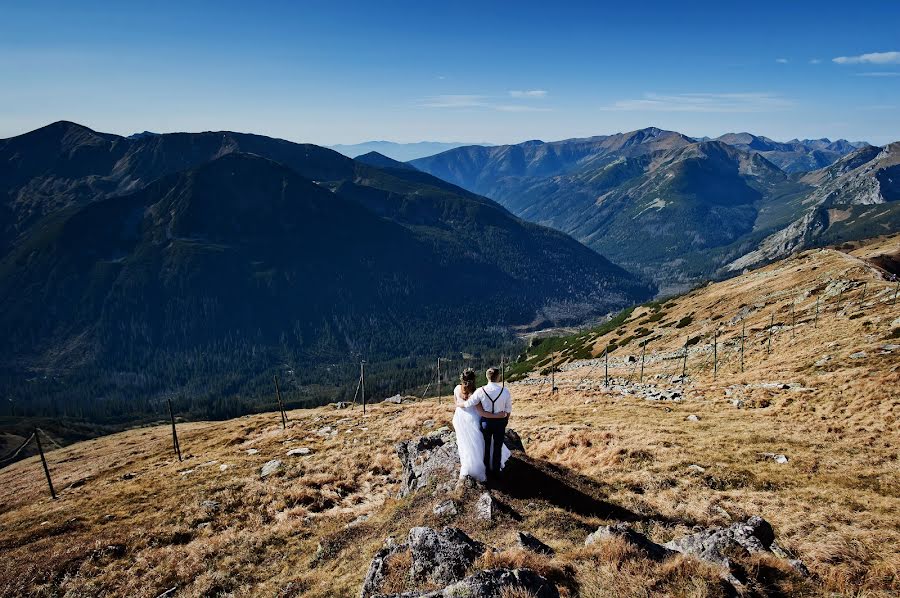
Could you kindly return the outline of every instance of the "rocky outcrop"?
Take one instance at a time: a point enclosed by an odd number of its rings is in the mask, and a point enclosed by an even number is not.
[[[537,598],[559,598],[560,594],[554,584],[530,569],[501,569],[483,570],[439,590],[424,592],[406,592],[398,594],[378,595],[373,598],[501,598],[504,591],[517,589]]]
[[[395,449],[403,467],[403,471],[399,493],[401,497],[406,496],[419,489],[426,487],[430,483],[444,477],[458,477],[460,464],[455,433],[447,427],[442,427],[427,435],[398,443]],[[504,443],[512,451],[524,452],[524,446],[518,434],[513,429],[507,429]]]
[[[401,481],[400,496],[406,496],[418,489],[423,488],[442,475],[458,475],[460,462],[456,442],[455,433],[446,428],[441,428],[430,434],[398,443],[395,448],[403,468],[403,472]]]
[[[601,526],[586,538],[585,545],[590,545],[594,544],[600,540],[608,538],[620,538],[635,548],[642,552],[649,558],[656,561],[661,561],[675,553],[675,551],[658,544],[652,541],[644,535],[632,529],[630,525],[626,523],[621,523],[609,526]]]
[[[414,583],[429,582],[441,585],[445,585],[462,579],[468,569],[484,551],[484,545],[474,540],[457,528],[446,527],[439,531],[426,527],[416,527],[409,530],[408,543],[412,558],[411,576]]]
[[[727,554],[742,553],[754,554],[767,552],[788,560],[795,569],[804,574],[808,573],[802,562],[794,558],[777,543],[773,529],[769,523],[761,517],[754,516],[743,522],[736,523],[728,527],[713,527],[665,544],[664,548],[693,556],[729,568],[732,564]]]
[[[528,592],[537,598],[558,598],[559,594],[554,584],[532,570],[503,568],[483,570],[467,576],[476,559],[484,553],[485,546],[471,538],[459,529],[446,527],[439,531],[428,527],[411,528],[406,543],[394,544],[389,541],[376,554],[371,563],[360,594],[361,598],[457,598],[463,596],[470,598],[499,598],[505,590],[517,588]],[[409,574],[408,578],[414,586],[442,587],[438,590],[412,591],[388,595],[379,593],[387,577],[391,560],[407,550],[410,556]],[[551,550],[532,536],[524,535],[547,550]]]

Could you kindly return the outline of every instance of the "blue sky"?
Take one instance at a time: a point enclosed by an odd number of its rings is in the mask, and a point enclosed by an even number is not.
[[[357,142],[370,139],[468,141],[501,143],[605,134],[653,125],[698,136],[745,130],[779,139],[818,137],[862,139],[881,144],[900,139],[900,2],[740,2],[667,2],[466,2],[316,2],[57,2],[0,0],[0,139],[64,118],[107,132],[239,130],[322,144]]]

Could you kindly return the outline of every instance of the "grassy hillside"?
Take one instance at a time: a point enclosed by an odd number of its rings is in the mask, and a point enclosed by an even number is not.
[[[0,471],[0,595],[126,595],[154,597],[175,587],[178,596],[237,595],[348,596],[357,594],[370,559],[388,536],[403,538],[412,525],[455,525],[501,551],[483,556],[477,566],[528,565],[556,581],[563,596],[725,595],[718,568],[680,555],[656,564],[613,539],[586,548],[584,538],[600,524],[628,521],[658,542],[688,533],[694,525],[725,525],[757,513],[772,522],[781,545],[807,563],[811,577],[800,578],[772,560],[754,560],[752,596],[893,596],[900,590],[900,489],[896,473],[900,403],[900,304],[886,273],[900,262],[900,236],[810,252],[661,303],[644,305],[587,334],[539,343],[515,366],[522,379],[511,386],[515,410],[510,424],[523,437],[528,457],[518,463],[516,477],[490,490],[512,512],[485,523],[473,518],[475,494],[465,489],[450,492],[463,508],[449,519],[431,512],[442,496],[429,489],[396,499],[401,470],[393,444],[450,424],[450,399],[342,410],[327,407],[290,412],[286,431],[272,412],[221,422],[184,423],[179,426],[183,463],[172,456],[170,427],[160,424],[49,451],[50,468],[61,498],[50,501],[39,462],[33,457]],[[557,550],[553,558],[524,553],[515,547],[515,530],[530,531]],[[562,356],[555,395],[539,371]],[[600,355],[610,343],[610,386],[605,386],[602,360],[577,358]],[[259,469],[272,458],[283,461],[282,470],[262,478]],[[643,384],[639,384],[641,343],[647,342]],[[660,393],[681,393],[681,401],[646,399]],[[679,382],[687,342],[687,379]],[[308,455],[286,455],[300,446],[310,449]],[[744,329],[744,369],[739,362]]]

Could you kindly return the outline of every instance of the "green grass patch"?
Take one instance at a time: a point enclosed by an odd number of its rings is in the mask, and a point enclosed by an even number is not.
[[[688,315],[678,321],[675,327],[679,329],[683,328],[691,324],[693,321],[692,315]]]

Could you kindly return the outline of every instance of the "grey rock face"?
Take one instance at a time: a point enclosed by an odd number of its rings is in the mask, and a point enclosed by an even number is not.
[[[446,429],[442,429],[421,437],[398,443],[395,448],[403,467],[403,472],[401,481],[400,496],[406,496],[418,489],[427,486],[429,482],[440,474],[449,475],[458,475],[460,462],[454,433]]]
[[[476,503],[475,510],[476,518],[482,520],[490,521],[493,517],[495,509],[495,501],[488,492],[483,492]]]
[[[406,496],[418,489],[426,487],[430,482],[444,476],[458,477],[460,464],[455,433],[448,428],[441,427],[427,435],[398,443],[395,449],[403,467],[403,472],[399,494],[401,497]],[[524,452],[524,446],[518,434],[513,429],[507,429],[504,442],[510,450]]]
[[[537,598],[559,598],[559,593],[556,587],[545,578],[529,569],[491,569],[482,571],[439,590],[428,592],[407,592],[399,594],[383,595],[377,598],[499,598],[504,590],[517,588],[525,591]]]
[[[776,541],[773,528],[767,521],[758,516],[753,516],[746,521],[737,523],[725,528],[710,528],[665,544],[665,548],[693,556],[729,568],[731,563],[727,555],[730,550],[741,549],[751,554],[769,552],[788,560],[799,571],[804,574],[808,573],[803,563],[791,557]]]
[[[447,587],[437,595],[444,598],[463,596],[475,598],[499,598],[503,590],[507,588],[520,588],[528,592],[536,598],[559,598],[559,593],[555,585],[535,572],[528,569],[492,569],[479,572],[461,581]]]
[[[262,466],[261,471],[261,477],[264,478],[269,476],[281,470],[282,466],[282,461],[275,459],[267,462]]]
[[[386,577],[389,560],[399,552],[406,550],[409,547],[405,544],[398,545],[392,544],[381,549],[376,553],[371,562],[360,593],[360,598],[368,598],[377,594]]]
[[[443,501],[434,507],[433,513],[440,516],[454,516],[458,514],[458,510],[456,504],[453,500],[447,500]]]
[[[540,554],[553,555],[555,551],[549,546],[528,532],[517,531],[517,542],[520,547],[526,550]]]
[[[625,523],[621,523],[611,526],[601,526],[594,532],[588,536],[585,542],[586,545],[591,545],[604,538],[618,537],[624,539],[625,541],[644,553],[652,560],[660,561],[674,554],[674,550],[658,544],[652,541],[644,535],[632,529],[631,526]]]
[[[442,585],[450,584],[463,578],[467,570],[484,551],[484,545],[472,539],[459,529],[446,527],[439,531],[426,527],[415,527],[410,530],[408,540],[412,558],[411,572],[413,581],[418,582],[430,581]]]

